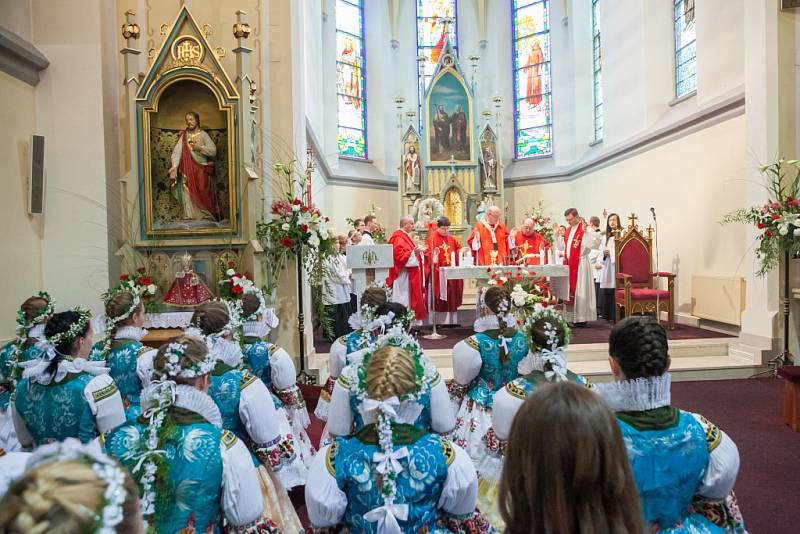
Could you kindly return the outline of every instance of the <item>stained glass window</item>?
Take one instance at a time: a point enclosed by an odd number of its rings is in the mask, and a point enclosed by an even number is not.
[[[512,0],[513,57],[515,120],[515,154],[518,159],[552,155],[552,121],[549,0]]]
[[[681,97],[696,90],[697,86],[696,69],[696,41],[695,18],[695,0],[674,0],[675,55],[675,65],[676,97]]]
[[[424,94],[433,75],[445,42],[446,37],[448,37],[454,49],[457,49],[457,33],[456,0],[417,0],[417,58],[424,57],[424,61],[418,61],[418,71],[419,101],[421,106],[424,99]]]
[[[593,58],[593,92],[594,114],[594,140],[599,142],[603,137],[603,105],[602,82],[602,57],[601,36],[599,16],[599,10],[600,0],[592,0],[592,24]]]
[[[336,54],[338,109],[338,151],[341,156],[366,159],[367,151],[365,53],[363,31],[363,9],[362,0],[336,0]]]

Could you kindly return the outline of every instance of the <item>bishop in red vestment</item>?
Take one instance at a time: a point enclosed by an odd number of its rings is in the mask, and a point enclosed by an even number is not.
[[[411,235],[414,225],[414,219],[409,214],[401,219],[400,228],[393,233],[388,242],[393,246],[394,265],[390,270],[386,283],[392,290],[392,301],[403,304],[414,312],[417,320],[424,320],[427,314],[426,303],[423,290],[422,249],[416,245]]]
[[[509,231],[501,219],[502,213],[499,207],[491,206],[487,211],[484,219],[478,222],[475,226],[467,241],[476,255],[476,265],[504,265],[509,258]]]
[[[440,267],[458,266],[461,243],[449,233],[451,222],[447,217],[440,217],[435,225],[430,223],[429,234],[425,249],[426,265],[430,266],[430,276],[428,284],[433,284],[433,295],[434,309],[437,314],[436,319],[438,324],[458,324],[457,311],[462,302],[463,292],[463,280],[451,280],[447,282],[447,300],[441,299],[440,282]]]
[[[515,234],[514,241],[515,249],[517,252],[517,263],[527,265],[541,265],[546,263],[545,258],[541,256],[547,253],[551,246],[542,235],[534,230],[534,222],[532,218],[526,218],[523,222],[521,230]]]

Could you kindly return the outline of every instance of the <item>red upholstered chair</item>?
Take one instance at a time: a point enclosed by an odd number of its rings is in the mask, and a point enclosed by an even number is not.
[[[668,329],[674,329],[674,282],[675,274],[666,272],[652,272],[652,229],[649,228],[643,236],[636,224],[636,216],[631,214],[629,227],[615,238],[616,278],[617,282],[615,296],[617,322],[622,318],[622,314],[631,315],[638,313],[657,313],[663,310],[668,313]],[[659,289],[657,281],[661,278],[667,278],[667,290]]]

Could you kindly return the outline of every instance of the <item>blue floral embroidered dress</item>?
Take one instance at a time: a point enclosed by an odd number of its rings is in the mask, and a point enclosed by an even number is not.
[[[127,418],[132,419],[137,417],[141,413],[140,404],[140,397],[143,385],[138,373],[137,368],[139,357],[153,349],[142,344],[140,340],[147,332],[143,329],[127,327],[118,330],[104,359],[102,349],[104,342],[95,343],[89,359],[96,360],[104,360],[106,365],[109,369],[109,373],[116,383],[122,396]]]
[[[44,325],[36,325],[30,331],[26,340],[20,345],[17,340],[8,343],[0,349],[0,413],[4,412],[7,408],[13,391],[17,382],[21,376],[21,369],[18,364],[34,359],[40,356],[42,351],[36,347],[36,343],[44,339],[43,335]]]
[[[320,397],[315,408],[315,416],[321,420],[327,421],[329,412],[329,407],[333,390],[337,380],[345,366],[351,364],[350,355],[364,349],[375,340],[375,336],[358,328],[346,335],[340,337],[333,342],[330,349],[328,370],[329,376],[320,393]]]
[[[456,427],[452,434],[453,441],[466,450],[474,462],[479,462],[487,452],[482,439],[491,427],[491,413],[494,393],[519,376],[518,366],[528,353],[528,348],[525,336],[521,331],[513,330],[513,336],[504,338],[497,327],[497,320],[495,316],[489,316],[476,321],[476,334],[458,343],[453,350],[454,380],[451,384],[451,397],[457,406]],[[501,360],[500,349],[504,343],[508,355],[506,361]],[[513,324],[512,319],[508,319],[508,324]]]

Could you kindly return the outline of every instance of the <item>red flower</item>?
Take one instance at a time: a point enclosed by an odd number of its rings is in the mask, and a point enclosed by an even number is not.
[[[786,197],[786,201],[787,203],[791,203],[796,199],[792,196],[790,195]]]
[[[236,264],[236,262],[234,261],[229,261],[228,263],[228,267],[232,269],[233,268],[235,268]]]
[[[763,229],[765,225],[763,223],[759,222],[757,225],[758,229]]]
[[[776,220],[780,219],[781,215],[776,213],[772,215],[772,219],[775,220]]]
[[[243,293],[243,289],[241,285],[232,285],[231,290],[233,294],[241,294]]]
[[[301,226],[303,233],[304,231],[304,233],[308,231],[308,225],[304,224]]]
[[[123,274],[119,277],[120,281],[127,281],[129,279],[129,275],[127,274]]]
[[[153,281],[151,277],[141,277],[139,281],[140,284],[144,286],[145,286],[149,285],[153,283]]]
[[[299,198],[295,198],[293,202],[294,205],[298,205],[298,206],[302,204],[301,200]]]
[[[144,267],[139,267],[141,268],[137,268],[136,271],[141,274],[144,274],[146,270]]]
[[[248,280],[252,280],[252,274],[248,271],[247,270],[244,274],[244,277],[248,279]]]
[[[767,230],[766,230],[764,235],[768,238],[773,236],[773,234],[769,229]]]
[[[288,248],[292,248],[294,244],[294,240],[289,237],[285,237],[281,240],[281,244],[285,247]]]

